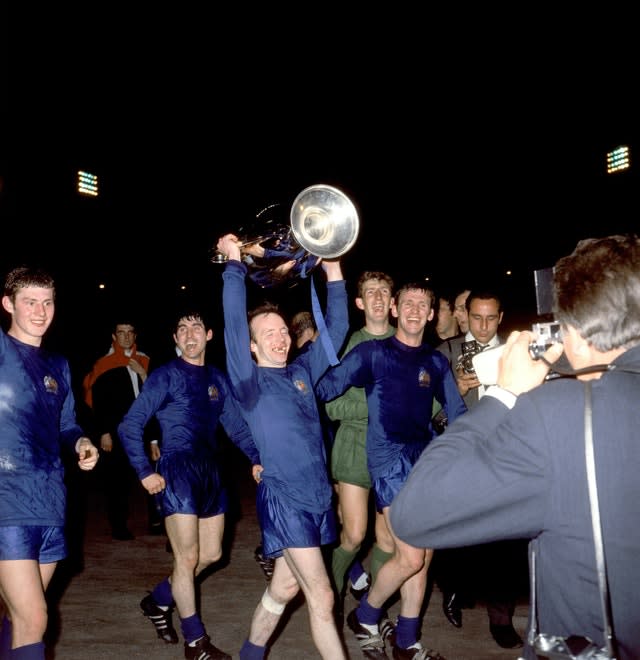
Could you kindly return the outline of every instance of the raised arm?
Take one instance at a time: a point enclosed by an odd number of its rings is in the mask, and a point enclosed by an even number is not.
[[[235,396],[243,408],[253,405],[253,399],[257,394],[257,377],[255,363],[251,354],[249,325],[247,320],[246,267],[242,262],[238,238],[232,234],[227,234],[218,240],[217,249],[228,258],[223,275],[223,307],[227,373]]]

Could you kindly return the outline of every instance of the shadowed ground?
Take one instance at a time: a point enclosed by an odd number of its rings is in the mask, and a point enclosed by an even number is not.
[[[75,534],[81,552],[60,566],[51,588],[49,659],[64,660],[153,658],[159,660],[184,658],[182,645],[167,645],[157,638],[151,623],[142,616],[139,606],[140,599],[171,569],[171,554],[166,551],[166,537],[148,535],[146,504],[141,486],[135,483],[131,529],[136,538],[131,541],[115,541],[111,539],[102,498],[90,475],[82,474],[78,483],[70,485],[70,503],[80,508],[72,515],[83,516],[81,503],[86,504],[87,523],[84,532]],[[246,464],[232,456],[229,474],[233,500],[236,504],[228,517],[228,551],[225,558],[202,582],[200,590],[201,610],[207,630],[215,644],[236,658],[246,635],[253,611],[265,588],[265,579],[254,557],[254,550],[259,541],[259,531],[255,515],[254,488]],[[519,651],[500,649],[489,634],[486,610],[479,602],[474,609],[463,609],[463,627],[457,630],[446,621],[441,609],[441,593],[435,588],[421,629],[424,647],[436,649],[449,660],[515,660]],[[320,658],[311,640],[304,599],[291,604],[269,655],[269,660],[291,660],[303,658]],[[514,626],[524,636],[528,607],[523,599],[516,611]],[[355,660],[363,657],[350,630],[345,626],[344,638],[350,657]],[[348,594],[344,613],[355,607],[356,601]],[[390,609],[392,619],[397,613],[397,604]]]

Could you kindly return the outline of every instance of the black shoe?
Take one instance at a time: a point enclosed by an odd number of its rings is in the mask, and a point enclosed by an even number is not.
[[[162,523],[157,523],[159,524],[153,524],[149,525],[148,531],[149,535],[156,536],[160,536],[164,534],[165,532],[164,527]]]
[[[433,650],[428,650],[423,648],[419,641],[414,645],[406,649],[394,645],[393,647],[392,656],[394,660],[447,660],[437,652]]]
[[[167,643],[174,644],[178,644],[178,636],[172,624],[172,616],[171,609],[164,611],[155,602],[151,593],[140,601],[140,606],[144,615],[153,623],[158,637]]]
[[[367,576],[367,580],[365,586],[359,589],[355,588],[352,583],[349,589],[351,593],[355,600],[359,602],[364,595],[369,591],[371,583],[369,574]]]
[[[458,628],[462,627],[462,614],[456,593],[443,593],[442,608],[446,618],[452,625]]]
[[[232,656],[224,652],[211,644],[209,636],[205,634],[205,636],[196,641],[194,645],[191,646],[185,643],[185,658],[188,660],[232,660]]]
[[[261,545],[256,547],[254,553],[254,557],[256,561],[260,566],[266,578],[267,582],[270,582],[273,575],[274,568],[275,564],[275,559],[269,558],[264,557],[263,553],[263,549]]]
[[[395,644],[396,624],[390,619],[387,611],[384,611],[381,619],[379,625],[380,634],[384,642],[388,642],[392,646]]]
[[[129,529],[125,527],[126,528],[120,528],[112,530],[112,539],[117,540],[126,541],[135,539],[135,537]]]
[[[379,660],[388,659],[385,649],[385,642],[379,633],[372,633],[361,625],[357,617],[355,608],[349,614],[347,618],[347,624],[352,631],[354,633],[364,657],[374,660]]]
[[[518,648],[523,646],[523,640],[515,630],[512,624],[502,625],[490,624],[490,631],[493,638],[500,647],[509,649],[514,648]]]

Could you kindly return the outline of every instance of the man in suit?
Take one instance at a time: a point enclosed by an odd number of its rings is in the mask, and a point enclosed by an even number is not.
[[[471,548],[447,550],[436,554],[438,581],[443,593],[443,610],[449,621],[459,628],[462,624],[461,608],[477,591],[486,598],[490,631],[497,644],[504,648],[515,648],[522,645],[522,639],[514,629],[512,621],[519,588],[521,584],[518,573],[526,575],[526,540],[514,540],[475,546]],[[446,355],[455,373],[459,391],[469,409],[476,405],[485,392],[485,388],[478,379],[471,360],[474,355],[483,350],[497,346],[502,342],[497,331],[504,316],[500,296],[492,290],[477,289],[469,292],[465,302],[468,321],[468,332],[446,340],[439,345],[437,349]]]
[[[132,540],[134,536],[128,526],[130,493],[136,478],[117,433],[117,427],[139,393],[148,373],[150,358],[136,347],[137,334],[135,325],[123,315],[112,327],[112,343],[108,353],[97,360],[83,381],[84,400],[92,410],[93,422],[102,457],[99,472],[106,498],[107,512],[113,540]],[[154,522],[158,531],[162,531],[162,520],[154,516],[150,521],[150,531]],[[150,517],[154,510],[149,506]],[[157,451],[157,445],[149,450]]]
[[[636,568],[640,549],[640,527],[638,523],[640,444],[637,439],[640,420],[640,241],[636,236],[612,236],[581,241],[570,255],[560,259],[554,267],[554,315],[562,330],[562,343],[552,344],[544,354],[545,361],[533,358],[529,347],[535,336],[529,331],[511,333],[499,363],[497,381],[475,405],[426,448],[390,509],[391,522],[398,536],[415,547],[458,547],[503,539],[528,538],[530,552],[535,552],[536,608],[529,608],[540,632],[561,637],[584,635],[601,648],[606,643],[585,462],[587,395],[591,388],[591,423],[611,611],[612,645],[619,660],[640,658],[640,638],[637,625],[640,602],[640,571]],[[564,352],[574,378],[554,378],[544,382],[550,367]],[[523,657],[533,660],[537,654],[528,637]]]

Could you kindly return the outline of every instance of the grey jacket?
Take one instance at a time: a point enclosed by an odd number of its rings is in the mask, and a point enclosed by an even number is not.
[[[519,397],[512,411],[493,396],[485,396],[426,448],[389,511],[394,531],[403,540],[417,547],[448,548],[506,539],[531,538],[537,555],[538,628],[541,632],[562,636],[585,635],[601,646],[605,644],[587,488],[584,442],[584,382],[558,377]],[[593,381],[593,429],[599,497],[613,616],[613,626],[619,645],[619,660],[640,659],[640,634],[638,626],[640,607],[640,477],[640,345],[619,356],[613,364],[618,368]],[[525,648],[525,658],[535,658],[532,648]],[[637,373],[625,372],[624,368],[635,369]]]

